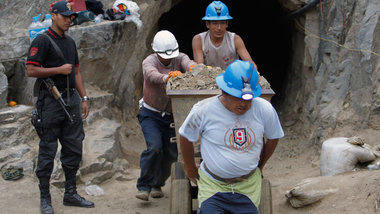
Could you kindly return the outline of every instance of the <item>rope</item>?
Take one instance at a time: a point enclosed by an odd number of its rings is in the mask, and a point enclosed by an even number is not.
[[[321,37],[310,31],[305,28],[300,24],[299,24],[298,21],[295,22],[297,26],[298,27],[303,30],[303,33],[304,31],[306,35],[307,34],[315,38],[328,42],[332,43],[338,46],[346,49],[350,51],[359,52],[369,53],[380,57],[380,53],[375,52],[371,50],[359,49],[349,47],[339,43],[333,40]]]

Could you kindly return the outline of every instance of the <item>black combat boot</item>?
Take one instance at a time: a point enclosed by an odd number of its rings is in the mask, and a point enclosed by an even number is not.
[[[53,208],[51,204],[51,198],[49,189],[49,185],[41,185],[41,184],[39,185],[40,191],[40,205],[41,213],[44,214],[54,214],[54,212]]]
[[[66,206],[74,206],[90,208],[94,207],[94,203],[90,201],[87,200],[79,195],[76,191],[76,187],[74,186],[67,186],[69,187],[65,187],[65,191],[63,200],[63,204]]]

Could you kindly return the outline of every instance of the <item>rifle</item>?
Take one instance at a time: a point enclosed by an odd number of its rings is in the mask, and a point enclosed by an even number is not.
[[[67,105],[62,98],[60,93],[54,83],[50,78],[48,78],[43,80],[42,80],[49,91],[54,98],[55,99],[59,102],[62,108],[68,117],[71,123],[75,123],[74,122],[71,116],[68,112],[66,108]]]

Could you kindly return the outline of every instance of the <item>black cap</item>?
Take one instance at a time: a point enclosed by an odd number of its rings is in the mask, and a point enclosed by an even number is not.
[[[66,1],[59,1],[54,4],[51,11],[53,13],[58,14],[58,13],[64,16],[70,16],[72,15],[77,16],[78,14],[72,11],[72,7],[70,3]]]

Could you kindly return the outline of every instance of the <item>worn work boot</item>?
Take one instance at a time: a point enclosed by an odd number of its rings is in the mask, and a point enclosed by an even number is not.
[[[51,199],[49,198],[41,198],[40,202],[40,206],[41,212],[43,214],[54,214],[54,211],[51,204]]]
[[[49,184],[47,184],[43,183],[45,184],[40,185],[42,184],[39,185],[40,191],[40,205],[41,213],[44,214],[54,214],[54,212],[53,208],[51,204],[51,199],[49,187]]]
[[[153,187],[150,194],[152,198],[161,198],[165,195],[164,194],[161,189],[161,187]]]
[[[136,198],[146,201],[150,200],[149,199],[149,192],[147,191],[141,190],[136,194]]]
[[[87,200],[79,195],[74,187],[69,187],[71,188],[66,189],[64,194],[63,203],[66,206],[74,206],[81,207],[92,208],[95,206],[93,202]]]

